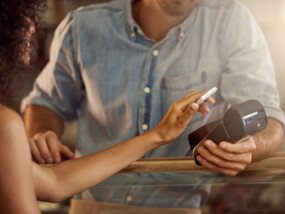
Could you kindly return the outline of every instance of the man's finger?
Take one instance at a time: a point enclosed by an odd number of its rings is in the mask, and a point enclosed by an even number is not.
[[[59,163],[61,161],[60,148],[60,147],[57,141],[58,141],[57,137],[52,135],[47,135],[46,138],[47,144],[55,163]]]
[[[225,168],[234,170],[239,171],[243,170],[245,168],[246,164],[241,163],[237,162],[228,161],[217,156],[212,154],[212,153],[207,150],[204,146],[200,146],[200,147],[198,150],[199,154],[206,160],[210,163],[217,166],[221,168]]]
[[[236,170],[224,168],[219,167],[209,162],[200,155],[199,156],[198,154],[197,159],[201,165],[208,169],[213,170],[211,171],[219,172],[226,175],[233,176],[237,175],[239,172],[240,171]]]
[[[70,148],[61,144],[60,149],[61,154],[67,159],[71,159],[74,158],[74,153],[69,149]]]
[[[255,145],[253,138],[249,138],[251,139],[245,141],[236,143],[222,142],[219,145],[220,148],[228,152],[237,153],[246,153],[255,151],[256,147],[256,143]]]
[[[252,154],[251,152],[247,153],[240,153],[242,154],[236,153],[228,152],[222,149],[216,144],[213,142],[209,140],[206,140],[204,144],[207,149],[213,154],[225,160],[233,162],[238,162],[248,164],[250,164],[252,160]]]
[[[53,156],[51,154],[47,145],[47,143],[44,137],[38,137],[35,141],[35,143],[37,147],[40,152],[42,158],[48,163],[53,163],[54,161]]]
[[[41,164],[45,164],[45,160],[41,157],[41,153],[39,151],[36,145],[35,144],[34,140],[32,139],[29,140],[29,141],[32,155],[37,162]]]

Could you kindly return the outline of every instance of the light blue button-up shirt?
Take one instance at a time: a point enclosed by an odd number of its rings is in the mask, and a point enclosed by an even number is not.
[[[275,118],[284,124],[284,116],[279,107],[279,96],[277,91],[273,66],[264,36],[249,12],[241,3],[235,0],[205,0],[191,12],[184,22],[172,29],[162,41],[156,42],[146,37],[131,15],[131,0],[119,0],[106,4],[88,6],[72,12],[65,18],[56,31],[51,48],[50,60],[36,81],[32,93],[22,102],[22,109],[28,104],[39,104],[50,108],[68,122],[78,120],[77,156],[90,154],[102,150],[143,133],[155,127],[172,104],[192,90],[202,91],[217,85],[219,91],[213,96],[216,100],[209,115],[195,115],[183,134],[174,142],[151,151],[144,157],[160,157],[183,156],[189,145],[187,135],[207,122],[221,118],[228,107],[250,99],[257,99],[264,105],[269,117]],[[140,187],[127,188],[119,187],[105,188],[97,186],[90,190],[95,199],[137,205],[165,207],[199,207],[204,201],[204,193],[208,191],[207,187],[160,188]],[[116,175],[111,181],[124,182],[142,175]]]

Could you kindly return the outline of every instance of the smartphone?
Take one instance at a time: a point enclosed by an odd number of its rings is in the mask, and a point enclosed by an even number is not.
[[[217,87],[214,87],[209,90],[196,101],[197,104],[199,105],[203,102],[205,101],[212,95],[217,91]]]

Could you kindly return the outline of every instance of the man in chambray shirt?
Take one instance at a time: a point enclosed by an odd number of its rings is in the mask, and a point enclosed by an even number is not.
[[[102,150],[154,128],[172,104],[190,91],[208,90],[214,86],[218,86],[218,92],[213,96],[217,102],[211,107],[211,113],[207,116],[195,115],[183,134],[175,142],[149,152],[145,157],[172,157],[183,156],[189,145],[187,139],[189,133],[210,121],[221,118],[228,107],[251,99],[257,99],[264,105],[269,117],[268,128],[242,143],[238,144],[222,143],[218,146],[209,140],[206,144],[207,149],[201,146],[199,160],[202,165],[214,171],[229,175],[235,175],[242,170],[250,163],[273,155],[280,146],[284,134],[283,130],[284,116],[279,107],[279,96],[277,91],[273,66],[266,42],[261,31],[247,9],[238,0],[140,0],[136,1],[126,0],[118,0],[107,4],[93,5],[71,12],[62,22],[56,31],[50,53],[50,60],[35,82],[34,89],[22,104],[33,156],[40,163],[60,162],[63,155],[72,158],[73,154],[62,145],[59,140],[64,128],[64,122],[78,121],[78,132],[76,148],[76,156],[86,155]],[[205,202],[205,196],[209,190],[207,186],[194,186],[169,188],[163,187],[118,187],[93,187],[90,192],[95,200],[142,206],[161,207],[200,208]],[[141,175],[117,175],[109,182],[124,182],[133,181]],[[257,148],[248,148],[253,141]]]

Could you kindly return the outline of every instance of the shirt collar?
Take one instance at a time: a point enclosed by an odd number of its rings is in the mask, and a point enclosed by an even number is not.
[[[127,0],[126,3],[126,9],[127,25],[127,29],[128,33],[132,39],[135,39],[136,34],[137,30],[139,27],[135,21],[134,20],[132,16],[132,3],[136,0]]]
[[[195,7],[182,23],[173,28],[169,31],[167,36],[177,36],[178,38],[179,39],[183,37],[189,30],[193,24],[194,23],[197,12],[197,7],[198,9],[199,5]]]

